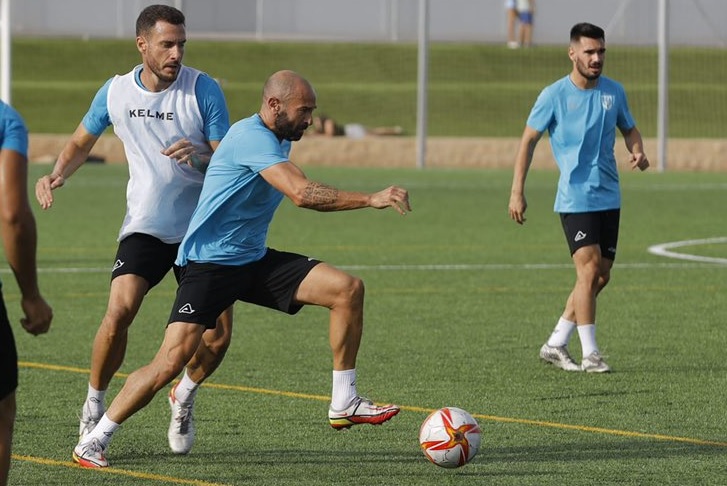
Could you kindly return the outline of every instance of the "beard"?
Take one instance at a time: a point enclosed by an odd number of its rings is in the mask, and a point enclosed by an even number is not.
[[[583,77],[589,80],[595,80],[599,78],[601,74],[602,70],[602,65],[598,67],[598,72],[594,74],[589,67],[580,63],[576,63],[577,70]]]
[[[289,120],[286,112],[279,112],[274,123],[276,135],[282,139],[290,141],[297,141],[301,139],[305,131],[308,127],[308,124],[304,122],[299,125],[297,125]]]
[[[167,74],[164,70],[157,67],[150,67],[150,69],[155,76],[162,81],[170,84],[174,82],[177,78],[181,68],[181,65],[177,65],[177,66],[172,74]]]

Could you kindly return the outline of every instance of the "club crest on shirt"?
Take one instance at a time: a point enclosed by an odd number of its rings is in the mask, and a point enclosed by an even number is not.
[[[569,97],[567,100],[567,109],[570,113],[572,111],[576,111],[580,108],[581,104],[580,102],[577,98],[573,97]]]
[[[604,110],[609,110],[613,107],[614,101],[614,95],[606,94],[602,94],[601,97],[601,103]]]

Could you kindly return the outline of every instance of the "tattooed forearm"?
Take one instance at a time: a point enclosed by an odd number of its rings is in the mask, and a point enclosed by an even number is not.
[[[356,209],[369,206],[369,196],[364,193],[341,191],[334,187],[325,184],[309,181],[302,194],[299,206],[320,211],[336,211]]]
[[[339,196],[339,192],[336,188],[323,184],[310,181],[304,191],[301,206],[322,211],[337,209],[336,203]]]

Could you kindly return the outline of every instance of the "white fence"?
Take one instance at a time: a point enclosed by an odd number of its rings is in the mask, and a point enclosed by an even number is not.
[[[187,17],[187,32],[196,38],[207,37],[272,40],[323,40],[417,42],[419,0],[104,0],[12,0],[12,34],[27,36],[134,37],[134,23],[139,11],[151,3],[165,3],[182,9]],[[608,44],[656,45],[658,32],[656,17],[659,0],[536,0],[534,43],[547,44],[566,44],[569,28],[577,22],[588,21],[606,28]],[[430,41],[448,41],[503,42],[505,38],[505,23],[504,0],[429,0],[430,14]],[[670,10],[669,37],[671,45],[727,46],[727,0],[668,0]]]

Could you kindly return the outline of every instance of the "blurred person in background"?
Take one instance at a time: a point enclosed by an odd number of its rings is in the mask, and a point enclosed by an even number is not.
[[[507,46],[512,49],[515,49],[519,47],[517,32],[518,14],[516,6],[516,0],[506,0],[505,3],[506,18],[507,24]]]
[[[515,0],[515,6],[519,23],[519,45],[522,47],[532,47],[533,27],[535,11],[535,0]]]
[[[371,135],[375,136],[400,135],[403,133],[403,129],[399,126],[367,127],[361,124],[357,123],[340,124],[330,117],[326,115],[314,116],[310,129],[312,134],[325,135],[330,137],[339,136],[345,136],[349,138],[363,138]]]
[[[616,256],[621,206],[621,191],[614,149],[617,128],[621,132],[630,155],[629,165],[642,171],[650,166],[644,151],[642,137],[630,112],[625,91],[622,85],[602,75],[606,51],[605,34],[602,28],[589,23],[578,23],[571,30],[568,54],[572,64],[572,72],[544,89],[537,98],[526,123],[516,158],[509,205],[509,216],[519,224],[524,224],[526,211],[525,182],[535,148],[543,133],[548,130],[553,155],[560,171],[554,209],[559,215],[576,272],[576,282],[566,302],[565,308],[552,333],[540,350],[540,359],[563,370],[596,373],[610,372],[611,368],[605,361],[596,342],[596,298],[610,280],[610,272]],[[572,333],[577,329],[581,344],[583,360],[579,366],[571,357],[567,349]]]
[[[148,291],[160,283],[171,268],[178,277],[178,269],[174,265],[177,251],[199,197],[205,172],[212,153],[229,128],[229,116],[224,96],[218,83],[206,74],[182,64],[186,43],[185,17],[181,11],[167,5],[151,5],[140,13],[136,22],[136,46],[143,62],[128,73],[111,78],[98,90],[89,110],[60,154],[51,174],[41,177],[36,184],[36,196],[43,209],[49,209],[54,201],[52,191],[62,187],[67,179],[86,161],[92,148],[109,125],[124,144],[130,175],[127,187],[127,211],[118,236],[119,244],[112,271],[107,310],[94,338],[87,396],[82,407],[79,429],[81,438],[92,431],[105,411],[105,395],[112,377],[122,365],[127,347],[128,331]],[[169,392],[169,401],[172,414],[168,431],[169,446],[174,453],[187,454],[195,440],[194,401],[198,387],[221,363],[231,338],[232,308],[221,313],[216,325],[205,332],[199,348],[191,358],[181,379]]]
[[[24,315],[20,321],[22,327],[29,333],[35,336],[49,331],[53,315],[52,310],[41,294],[38,286],[36,260],[37,236],[36,224],[29,202],[27,189],[28,161],[28,132],[24,121],[17,111],[6,103],[0,101],[0,226],[6,259],[13,273],[20,292],[20,305]],[[18,356],[13,334],[2,294],[0,289],[0,486],[7,485],[10,466],[13,433],[16,414],[16,391],[18,384]]]

